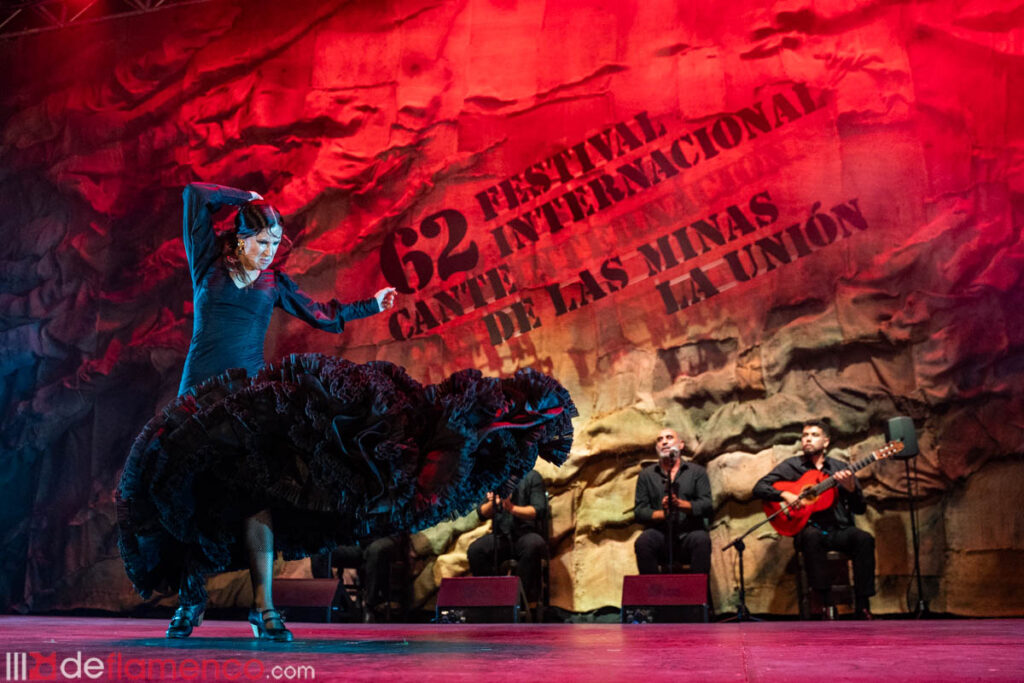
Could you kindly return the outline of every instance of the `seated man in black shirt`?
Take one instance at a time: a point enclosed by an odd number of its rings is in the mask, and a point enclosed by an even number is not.
[[[674,429],[664,429],[658,435],[655,446],[659,459],[659,464],[642,469],[636,484],[634,517],[636,521],[647,526],[634,543],[638,571],[642,574],[658,574],[660,563],[668,560],[668,514],[671,510],[672,533],[674,537],[673,560],[688,561],[693,573],[709,573],[711,542],[704,521],[712,512],[711,488],[705,469],[697,464],[683,461],[681,457],[683,446]],[[670,479],[672,483],[670,502],[667,483]]]
[[[869,597],[875,593],[875,542],[872,534],[854,527],[854,515],[866,512],[866,502],[858,480],[843,462],[825,455],[830,439],[829,427],[825,422],[818,420],[804,422],[801,439],[801,455],[786,459],[758,481],[753,490],[755,496],[764,500],[793,503],[794,508],[801,506],[796,493],[776,489],[773,484],[779,481],[795,481],[812,469],[818,469],[824,474],[834,476],[838,484],[834,503],[829,508],[812,513],[805,527],[794,536],[795,547],[804,553],[808,581],[812,589],[818,591],[824,606],[823,616],[828,619],[834,616],[826,559],[827,552],[834,549],[851,556],[853,563],[856,614],[858,618],[870,619]]]
[[[490,492],[477,509],[481,519],[493,518],[491,533],[476,540],[470,545],[467,551],[471,571],[474,576],[496,575],[500,564],[511,557],[516,559],[517,571],[528,600],[536,601],[539,594],[542,559],[548,554],[547,541],[542,532],[547,513],[547,498],[543,480],[538,472],[534,470],[527,474],[519,483],[510,497],[504,499]]]

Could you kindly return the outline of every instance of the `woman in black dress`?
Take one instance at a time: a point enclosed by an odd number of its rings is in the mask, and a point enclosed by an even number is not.
[[[249,566],[254,602],[249,618],[256,638],[286,641],[292,637],[272,603],[272,568],[275,549],[294,560],[356,539],[422,529],[470,509],[485,491],[513,486],[518,477],[531,470],[538,456],[560,464],[571,446],[573,405],[567,393],[555,380],[527,368],[506,379],[485,378],[475,370],[460,371],[441,384],[424,388],[393,364],[379,361],[361,365],[328,356],[294,355],[264,368],[263,342],[274,306],[322,330],[342,333],[345,323],[393,307],[395,289],[383,288],[372,298],[350,304],[313,302],[286,274],[269,268],[283,234],[280,214],[257,194],[209,184],[191,184],[184,190],[184,239],[194,290],[194,330],[177,399],[145,427],[133,445],[118,490],[121,553],[129,576],[144,598],[157,589],[178,590],[180,604],[166,633],[169,638],[185,638],[201,623],[206,602],[205,575]],[[213,215],[224,205],[238,206],[234,229],[219,238],[213,231]]]
[[[199,384],[232,368],[243,368],[248,376],[254,376],[263,365],[264,338],[275,306],[319,329],[341,333],[347,320],[365,317],[393,306],[394,289],[382,289],[372,299],[344,305],[335,300],[323,305],[310,300],[285,273],[269,269],[284,234],[280,214],[257,193],[210,184],[192,183],[184,189],[184,244],[193,285],[194,329],[179,389],[180,397]],[[286,640],[291,637],[273,606],[271,588],[273,557],[273,529],[270,509],[261,509],[243,519],[243,533],[254,594],[250,619],[257,637]],[[181,604],[166,633],[169,638],[186,638],[202,620],[206,599],[203,574],[185,575],[179,592]],[[213,230],[213,217],[223,205],[238,206],[234,229],[218,239]]]

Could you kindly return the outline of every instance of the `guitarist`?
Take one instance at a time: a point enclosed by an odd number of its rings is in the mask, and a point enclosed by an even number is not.
[[[811,515],[806,526],[794,536],[794,546],[804,553],[808,578],[811,588],[818,591],[824,606],[822,618],[833,619],[835,613],[826,566],[827,551],[835,550],[845,553],[852,558],[856,599],[855,610],[857,618],[872,619],[868,600],[875,592],[875,540],[871,534],[854,526],[854,515],[866,512],[866,502],[858,480],[842,461],[825,456],[830,440],[829,426],[823,420],[814,420],[803,423],[801,441],[801,455],[786,459],[758,481],[753,490],[755,496],[764,500],[790,503],[795,510],[802,506],[797,494],[790,491],[782,491],[772,485],[778,482],[792,482],[798,480],[806,473],[815,469],[828,476],[834,476],[837,483],[835,500],[832,505]]]

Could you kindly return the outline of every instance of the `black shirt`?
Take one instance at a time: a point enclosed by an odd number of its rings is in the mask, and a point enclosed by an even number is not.
[[[674,509],[673,528],[674,533],[683,533],[705,528],[704,520],[712,514],[712,504],[710,483],[705,469],[699,465],[683,461],[680,466],[673,481],[673,494],[681,499],[689,501],[692,505],[692,511]],[[655,511],[663,509],[661,501],[667,495],[666,484],[668,475],[658,463],[644,468],[638,477],[636,486],[634,515],[637,522],[667,532],[667,520],[654,522],[651,517]]]
[[[851,493],[840,485],[836,486],[837,494],[835,501],[830,508],[812,514],[808,522],[822,528],[842,528],[854,526],[853,514],[863,514],[866,510],[866,502],[859,481],[854,477],[856,489]],[[807,472],[816,468],[802,456],[795,456],[785,460],[758,481],[753,490],[755,496],[764,500],[783,501],[782,494],[771,485],[778,481],[796,481]],[[844,469],[849,469],[849,464],[834,458],[825,457],[822,472],[830,476]]]
[[[532,506],[536,512],[534,520],[520,519],[496,504],[492,525],[493,532],[500,535],[510,536],[517,538],[529,532],[535,532],[543,534],[540,530],[547,513],[547,500],[545,486],[541,475],[534,469],[526,475],[518,484],[510,497],[513,505],[522,506]],[[477,510],[480,514],[480,505]],[[485,518],[481,512],[481,518]]]

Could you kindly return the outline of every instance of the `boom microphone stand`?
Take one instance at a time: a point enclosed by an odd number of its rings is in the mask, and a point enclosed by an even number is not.
[[[743,557],[745,546],[743,539],[780,514],[788,510],[793,504],[785,504],[765,519],[749,529],[743,534],[722,548],[723,552],[727,551],[730,547],[735,547],[738,553],[739,569],[739,602],[736,615],[723,620],[725,622],[762,621],[751,615],[746,605],[745,596],[745,583]]]

